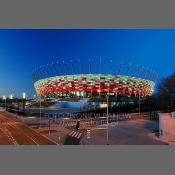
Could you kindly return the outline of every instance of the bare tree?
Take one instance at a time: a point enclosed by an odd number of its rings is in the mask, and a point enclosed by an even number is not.
[[[174,109],[175,99],[175,73],[173,73],[173,74],[161,80],[158,86],[157,98],[158,102],[162,110],[163,109],[168,109],[172,110]]]

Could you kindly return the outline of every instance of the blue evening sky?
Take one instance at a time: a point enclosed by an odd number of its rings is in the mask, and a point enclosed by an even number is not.
[[[0,96],[5,95],[13,94],[16,96],[20,96],[23,90],[31,97],[35,93],[32,81],[32,70],[37,67],[60,59],[71,60],[95,58],[94,59],[101,57],[103,60],[112,59],[115,63],[123,61],[124,63],[130,62],[135,65],[144,66],[155,70],[158,74],[160,80],[161,78],[171,74],[175,71],[175,30],[0,30]]]

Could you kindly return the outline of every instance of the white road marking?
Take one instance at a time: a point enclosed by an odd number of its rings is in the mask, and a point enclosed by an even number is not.
[[[73,131],[68,135],[70,136],[75,132]]]
[[[82,133],[79,133],[78,137],[77,138],[79,139],[81,137]]]
[[[77,134],[73,137],[77,137],[79,135],[78,131]]]
[[[74,132],[72,135],[73,138],[75,136],[77,132]]]

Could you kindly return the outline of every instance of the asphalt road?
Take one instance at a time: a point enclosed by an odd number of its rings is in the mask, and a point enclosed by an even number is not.
[[[10,117],[6,114],[2,112],[0,112],[0,145],[55,145],[55,143],[46,138],[40,134],[31,129],[25,125]]]

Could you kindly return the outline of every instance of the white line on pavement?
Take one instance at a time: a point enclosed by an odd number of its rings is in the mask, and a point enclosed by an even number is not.
[[[79,135],[78,131],[77,134],[73,137],[77,137]]]
[[[78,137],[77,138],[79,139],[81,137],[82,133],[79,133]]]
[[[74,132],[72,135],[73,138],[75,136],[77,132]]]

